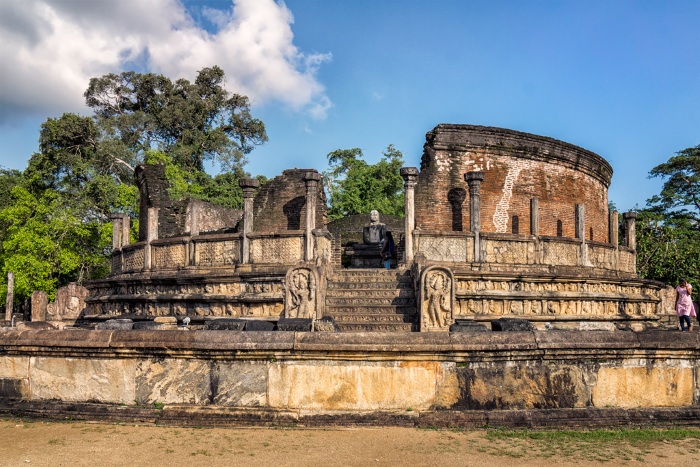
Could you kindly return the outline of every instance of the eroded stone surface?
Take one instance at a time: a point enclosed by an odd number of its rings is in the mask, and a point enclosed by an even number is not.
[[[31,393],[32,399],[55,399],[67,401],[94,401],[132,404],[134,400],[134,373],[136,362],[130,359],[117,359],[79,358],[31,357],[30,371]]]
[[[303,408],[309,410],[373,410],[414,409],[427,408],[434,404],[436,392],[435,380],[440,370],[439,365],[433,362],[400,362],[395,363],[351,362],[306,362],[294,364],[288,363],[270,365],[268,399],[270,407],[281,408]]]
[[[636,367],[628,364],[617,367],[602,367],[597,374],[597,383],[592,390],[593,404],[597,407],[620,407],[624,408],[643,407],[677,407],[693,405],[695,383],[692,368],[679,365],[674,367]]]

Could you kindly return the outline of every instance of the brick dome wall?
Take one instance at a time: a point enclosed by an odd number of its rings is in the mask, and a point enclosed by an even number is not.
[[[469,231],[469,191],[463,174],[473,171],[482,171],[486,174],[481,187],[481,232],[513,233],[513,217],[518,216],[518,234],[530,234],[530,198],[539,198],[540,222],[540,235],[558,235],[557,221],[561,221],[561,236],[574,238],[575,234],[575,204],[585,205],[585,239],[603,242],[608,242],[608,191],[613,169],[603,158],[587,150],[550,138],[503,129],[470,125],[449,125],[441,124],[427,134],[416,191],[416,227],[422,230]]]

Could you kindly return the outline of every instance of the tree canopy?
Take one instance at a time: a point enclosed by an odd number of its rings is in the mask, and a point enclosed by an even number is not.
[[[323,173],[329,197],[329,209],[328,214],[330,219],[337,219],[349,215],[367,213],[375,209],[384,214],[399,216],[404,216],[403,180],[400,174],[400,169],[404,164],[402,153],[391,144],[382,154],[381,159],[375,164],[369,164],[364,160],[362,150],[358,148],[348,149],[338,149],[328,154],[329,170]]]
[[[96,121],[99,126],[115,160],[144,155],[150,149],[157,149],[170,155],[175,164],[185,169],[203,171],[205,161],[217,162],[227,169],[241,168],[245,162],[245,157],[257,145],[267,141],[264,123],[250,115],[249,101],[246,96],[230,93],[223,86],[225,78],[222,68],[215,66],[200,70],[193,84],[182,78],[174,82],[162,75],[137,73],[132,71],[92,78],[85,93],[86,104],[95,111]]]
[[[84,95],[87,105],[96,112],[91,118],[67,112],[58,118],[49,118],[40,126],[39,151],[31,156],[26,170],[22,172],[0,169],[0,189],[7,194],[0,202],[0,297],[5,297],[7,272],[15,272],[15,296],[18,301],[29,297],[34,290],[45,290],[51,298],[57,288],[68,283],[103,277],[109,270],[111,226],[110,214],[118,211],[133,217],[132,236],[138,231],[138,190],[135,185],[134,170],[137,164],[144,162],[165,164],[173,199],[196,198],[231,207],[240,207],[243,198],[237,179],[251,176],[243,170],[247,155],[257,145],[267,140],[264,124],[251,116],[247,97],[230,93],[223,87],[225,78],[223,71],[215,66],[200,70],[194,83],[181,79],[174,82],[162,75],[127,72],[92,78]],[[227,170],[213,177],[203,170],[207,160]]]
[[[664,184],[659,195],[654,196],[648,200],[647,207],[638,213],[637,222],[637,269],[641,277],[658,280],[675,285],[681,277],[690,281],[696,288],[700,288],[700,145],[682,150],[665,162],[652,169],[649,176],[664,178]]]

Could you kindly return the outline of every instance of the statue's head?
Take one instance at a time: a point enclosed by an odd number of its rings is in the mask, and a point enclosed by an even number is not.
[[[370,213],[370,220],[373,222],[378,222],[379,220],[379,212],[376,210],[372,210]]]

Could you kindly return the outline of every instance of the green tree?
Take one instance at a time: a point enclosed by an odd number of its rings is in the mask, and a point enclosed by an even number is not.
[[[0,223],[4,232],[2,243],[3,253],[0,258],[0,265],[4,279],[9,271],[15,273],[15,295],[17,299],[30,296],[34,290],[45,290],[52,299],[57,287],[72,281],[82,282],[88,279],[101,277],[109,271],[106,258],[111,230],[109,224],[84,219],[82,210],[71,206],[58,191],[46,190],[38,197],[21,185],[16,185],[9,194],[13,203],[0,211]],[[3,298],[7,291],[7,283],[3,280],[0,292]]]
[[[328,154],[329,170],[323,173],[329,197],[329,219],[337,219],[349,215],[367,213],[374,209],[384,214],[399,216],[404,216],[403,180],[399,172],[404,163],[402,153],[390,144],[382,155],[381,159],[375,164],[369,164],[364,160],[362,150],[358,148],[348,149],[339,149]]]
[[[696,288],[700,288],[700,146],[682,150],[665,162],[652,169],[649,176],[664,178],[664,184],[659,195],[654,196],[647,201],[647,208],[639,212],[637,220],[637,269],[641,277],[658,280],[671,284],[676,284],[679,278],[683,277],[689,280]]]
[[[204,161],[214,161],[230,171],[245,165],[245,158],[255,146],[268,140],[263,122],[251,116],[248,97],[228,92],[223,86],[225,76],[222,68],[215,67],[200,69],[194,83],[182,78],[174,82],[162,75],[137,73],[132,71],[92,78],[85,93],[86,104],[95,111],[95,120],[102,132],[103,143],[108,143],[110,150],[116,156],[129,154],[142,156],[149,150],[155,148],[170,155],[175,164],[187,170],[204,171]]]

